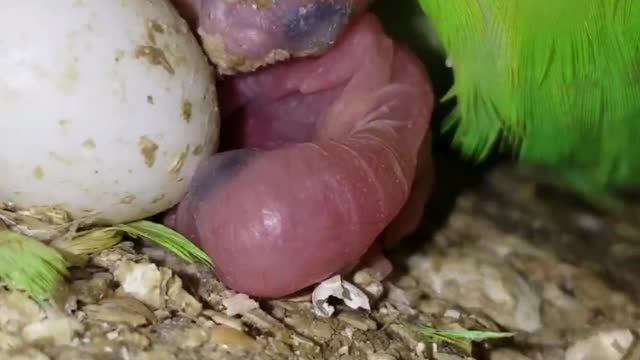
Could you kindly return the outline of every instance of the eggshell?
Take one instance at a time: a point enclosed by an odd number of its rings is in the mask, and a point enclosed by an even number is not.
[[[198,164],[218,146],[219,120],[214,72],[195,37],[168,0],[39,0],[17,1],[0,0],[0,136],[0,170],[0,202],[10,202],[21,208],[53,206],[67,210],[76,218],[95,214],[99,223],[120,223],[148,217],[170,208],[183,198]]]

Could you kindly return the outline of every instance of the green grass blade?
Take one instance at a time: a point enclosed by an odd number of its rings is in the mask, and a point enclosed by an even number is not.
[[[467,330],[458,330],[456,331],[431,329],[427,328],[429,330],[422,330],[428,333],[435,333],[440,334],[447,337],[455,338],[468,339],[474,341],[479,341],[493,339],[503,338],[507,338],[511,337],[515,335],[515,333],[507,332],[493,332],[489,331]]]
[[[56,239],[51,244],[51,246],[62,252],[74,255],[82,255],[93,254],[110,248],[120,243],[122,236],[122,231],[111,228],[104,229],[88,230],[73,236]]]
[[[163,225],[149,221],[144,220],[125,224],[116,225],[111,227],[125,232],[131,236],[141,238],[153,242],[166,248],[191,264],[195,259],[213,266],[212,262],[206,253],[196,246],[185,237],[177,232]]]
[[[121,242],[124,233],[120,230],[112,228],[101,228],[97,229],[87,230],[80,233],[72,234],[57,238],[48,245],[60,252],[67,261],[70,266],[83,266],[87,264],[90,255],[97,253],[112,247]]]
[[[62,281],[64,276],[68,275],[66,262],[62,255],[52,248],[37,240],[9,230],[0,232],[0,277],[10,289],[27,291],[28,295],[38,301],[42,301],[52,296],[57,286]]]
[[[418,333],[434,342],[442,342],[456,347],[470,355],[472,348],[472,343],[474,342],[513,337],[516,333],[508,332],[497,332],[473,330],[441,330],[426,326],[417,326],[416,329]]]

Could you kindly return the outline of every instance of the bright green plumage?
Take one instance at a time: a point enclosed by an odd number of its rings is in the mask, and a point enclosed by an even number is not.
[[[640,186],[640,152],[637,147],[640,140],[640,0],[567,0],[551,1],[529,0],[418,0],[432,23],[452,63],[455,83],[449,95],[457,97],[457,107],[451,115],[449,124],[456,126],[454,140],[464,153],[482,160],[496,143],[515,150],[523,162],[555,166],[577,186],[589,192],[612,189],[619,186]]]

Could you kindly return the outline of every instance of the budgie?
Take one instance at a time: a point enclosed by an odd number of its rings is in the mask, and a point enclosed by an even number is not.
[[[640,135],[640,2],[632,0],[569,0],[540,2],[533,0],[418,0],[443,47],[454,76],[454,84],[443,100],[454,98],[458,101],[444,128],[453,131],[455,144],[466,155],[477,160],[484,160],[496,146],[512,151],[521,162],[551,167],[575,189],[593,200],[614,200],[614,190],[637,188],[640,183],[640,156],[636,154],[635,143]]]

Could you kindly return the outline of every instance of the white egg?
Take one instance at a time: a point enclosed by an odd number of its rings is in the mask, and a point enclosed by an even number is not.
[[[170,208],[183,198],[198,164],[218,146],[219,119],[213,69],[193,34],[168,0],[0,0],[0,143],[2,147],[0,154],[0,203],[12,203],[21,208],[53,206],[68,210],[76,219],[96,212],[102,223],[120,223],[148,217]]]

